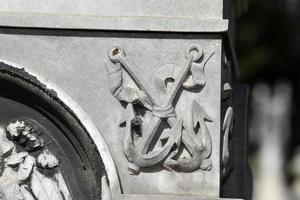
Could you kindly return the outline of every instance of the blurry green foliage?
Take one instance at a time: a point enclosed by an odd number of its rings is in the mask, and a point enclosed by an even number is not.
[[[236,50],[239,64],[239,68],[242,81],[254,81],[258,79],[276,79],[279,77],[286,77],[291,79],[296,78],[296,74],[300,75],[298,68],[300,55],[300,0],[234,0],[233,8],[236,18]],[[292,5],[288,2],[293,3]]]

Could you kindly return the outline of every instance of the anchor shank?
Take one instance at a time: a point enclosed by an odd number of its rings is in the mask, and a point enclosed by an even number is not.
[[[178,91],[181,87],[182,84],[185,79],[185,78],[191,67],[193,61],[193,57],[191,56],[189,56],[185,63],[184,68],[175,80],[174,84],[173,85],[170,89],[170,90],[167,94],[167,95],[162,103],[162,107],[170,105],[173,101],[176,96]]]
[[[156,116],[153,116],[153,117],[148,126],[147,126],[143,136],[142,139],[141,144],[143,144],[138,146],[142,148],[140,152],[144,153],[143,154],[147,153],[149,147],[154,136],[157,131],[157,130],[162,122],[162,119]]]
[[[159,101],[159,100],[156,95],[152,88],[150,86],[148,82],[143,78],[142,74],[134,64],[128,59],[124,56],[120,56],[119,59],[119,60],[122,64],[128,73],[133,79],[141,90],[143,90],[147,95],[150,100],[154,105],[158,105]]]

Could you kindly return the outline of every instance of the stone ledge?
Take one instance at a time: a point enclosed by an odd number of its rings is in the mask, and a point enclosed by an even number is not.
[[[135,16],[129,17],[107,16],[99,16],[77,15],[61,14],[27,13],[0,12],[0,26],[9,27],[34,28],[44,28],[67,29],[76,29],[99,30],[129,31],[150,31],[173,32],[201,32],[205,33],[216,32],[226,32],[228,29],[228,20],[220,19],[212,19],[176,17],[153,17]]]
[[[190,196],[183,196],[165,195],[122,195],[120,198],[120,199],[125,200],[243,200],[241,199],[237,199],[219,198],[208,198],[204,197]]]

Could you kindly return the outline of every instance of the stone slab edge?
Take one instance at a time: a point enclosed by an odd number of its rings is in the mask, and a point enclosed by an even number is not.
[[[63,14],[29,13],[0,12],[0,26],[7,27],[39,28],[71,29],[105,30],[124,31],[150,31],[173,32],[201,32],[205,33],[216,32],[226,32],[228,29],[228,20],[224,19],[207,19],[175,17],[127,17],[105,16],[73,15]]]
[[[165,195],[123,195],[119,198],[122,200],[241,200],[243,199],[239,199],[217,198],[209,198],[193,196],[183,196]]]

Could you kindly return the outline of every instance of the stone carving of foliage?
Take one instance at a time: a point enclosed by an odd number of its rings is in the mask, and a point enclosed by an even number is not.
[[[44,147],[44,141],[42,136],[45,130],[36,122],[30,119],[12,121],[5,129],[1,128],[0,131],[0,200],[70,200],[72,199],[66,183],[59,168],[59,162],[54,154]],[[38,154],[36,158],[33,153]]]

